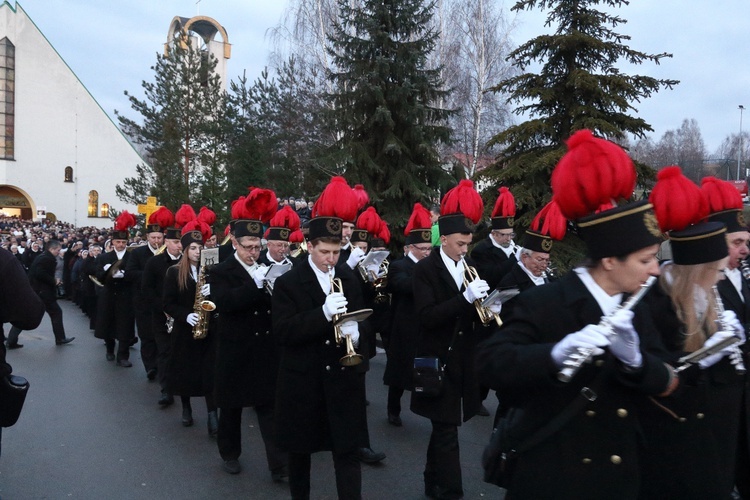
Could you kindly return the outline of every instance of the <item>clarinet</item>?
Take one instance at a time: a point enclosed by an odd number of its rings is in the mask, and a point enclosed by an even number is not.
[[[750,263],[748,263],[747,259],[744,259],[740,261],[740,269],[742,277],[747,281],[750,282]]]
[[[569,382],[580,369],[582,365],[592,359],[595,348],[578,348],[576,352],[572,353],[563,363],[563,368],[558,372],[557,377],[562,382]],[[620,310],[632,310],[644,296],[656,281],[658,277],[652,276],[642,285],[640,289],[614,311],[609,315],[611,316]],[[613,334],[609,320],[609,316],[605,316],[599,322],[599,326],[608,330],[608,337]]]
[[[739,347],[739,343],[735,343],[732,347],[729,357],[731,363],[738,374],[744,374],[746,371],[743,360],[743,353]],[[725,310],[725,308],[716,284],[712,288],[715,297],[717,318],[718,322],[722,331],[731,331],[732,327],[724,322],[721,318]]]

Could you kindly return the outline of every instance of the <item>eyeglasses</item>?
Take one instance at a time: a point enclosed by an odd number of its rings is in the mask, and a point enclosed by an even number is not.
[[[261,250],[261,246],[257,245],[244,245],[238,242],[238,246],[249,252],[258,252]]]
[[[423,247],[417,246],[413,246],[414,249],[421,252],[427,252],[431,250],[432,248],[432,246],[421,246]]]
[[[497,237],[508,237],[513,238],[517,235],[513,232],[509,233],[502,233],[498,231],[492,231],[492,234]]]

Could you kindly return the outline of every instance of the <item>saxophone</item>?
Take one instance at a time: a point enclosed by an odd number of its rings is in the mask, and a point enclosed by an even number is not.
[[[198,340],[203,339],[207,336],[210,317],[210,313],[216,309],[216,305],[211,301],[205,299],[201,292],[202,287],[206,284],[208,263],[207,254],[208,250],[201,251],[201,265],[196,284],[196,290],[193,310],[200,318],[192,330],[194,339]]]

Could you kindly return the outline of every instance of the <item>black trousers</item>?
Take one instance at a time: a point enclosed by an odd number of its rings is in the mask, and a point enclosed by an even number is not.
[[[219,423],[217,441],[220,454],[223,460],[237,460],[241,454],[241,420],[243,408],[221,408],[219,412]],[[264,444],[269,470],[273,471],[288,465],[288,454],[279,449],[276,445],[273,436],[274,425],[273,404],[254,406],[257,416],[261,434]]]
[[[49,316],[52,324],[53,332],[56,342],[62,341],[65,337],[65,334],[63,322],[63,313],[55,297],[48,297],[46,293],[40,293],[39,295],[43,302],[47,313]],[[17,344],[19,335],[22,330],[12,325],[7,338],[8,345]]]
[[[146,305],[142,304],[142,299],[139,297],[134,297],[135,311],[135,321],[140,341],[140,351],[142,360],[144,367],[147,372],[152,369],[157,369],[157,347],[152,328],[150,311],[147,309]]]
[[[394,415],[399,416],[401,411],[401,398],[405,390],[403,387],[393,386],[395,385],[390,385],[388,390],[387,403],[387,412]]]
[[[358,500],[362,499],[361,490],[361,466],[356,454],[356,450],[345,453],[338,453],[332,452],[336,481],[337,491],[339,500]],[[311,455],[304,453],[289,453],[289,481],[292,500],[310,500],[310,475]]]
[[[437,485],[444,493],[458,498],[463,496],[462,480],[457,425],[432,421],[432,431],[427,452],[427,458],[424,476],[426,490],[430,491]]]
[[[750,441],[748,434],[748,426],[750,426],[750,416],[747,412],[747,399],[749,396],[747,387],[744,394],[740,415],[739,436],[739,444],[736,456],[735,483],[737,489],[743,499],[750,499],[750,454],[748,449]]]
[[[114,353],[117,340],[117,351],[116,356],[118,360],[129,360],[129,348],[134,335],[135,324],[132,306],[132,296],[129,291],[115,291],[105,290],[99,298],[98,302],[97,323],[96,331],[97,337],[105,340],[107,352]]]
[[[162,390],[166,390],[166,381],[167,367],[171,352],[170,336],[166,331],[166,316],[161,312],[157,314],[152,313],[152,319],[151,323],[157,352],[156,357],[157,375],[157,379]],[[163,321],[159,322],[160,318]]]

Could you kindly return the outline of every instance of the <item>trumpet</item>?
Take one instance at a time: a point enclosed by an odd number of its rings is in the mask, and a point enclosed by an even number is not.
[[[474,305],[481,321],[483,325],[487,326],[489,324],[494,320],[498,326],[502,326],[502,321],[499,314],[494,313],[482,305],[482,299],[478,299],[474,301]],[[477,271],[473,266],[469,266],[463,257],[461,257],[461,261],[464,267],[464,279],[463,281],[464,287],[468,287],[468,284],[479,278]]]
[[[558,372],[557,377],[561,382],[569,382],[580,369],[583,364],[591,360],[594,354],[595,348],[578,348],[578,350],[566,359],[563,363],[563,368]],[[631,310],[643,298],[650,288],[656,281],[657,277],[651,275],[645,283],[641,285],[641,288],[624,303],[619,306],[612,314],[622,309],[627,310]],[[608,329],[610,334],[612,333],[608,315],[600,319],[599,326]]]
[[[301,256],[303,254],[308,252],[307,245],[306,241],[302,241],[299,245],[294,251],[290,252],[290,256],[293,258],[297,258]]]
[[[359,364],[363,361],[363,356],[355,352],[350,335],[344,335],[341,331],[341,324],[347,321],[355,321],[359,322],[365,319],[372,313],[372,309],[364,309],[356,311],[343,313],[334,315],[332,319],[336,343],[340,345],[345,341],[346,349],[346,354],[340,359],[340,363],[344,366],[355,366]],[[343,294],[343,286],[340,278],[334,277],[333,268],[328,265],[328,273],[331,287],[330,294],[337,293]]]

